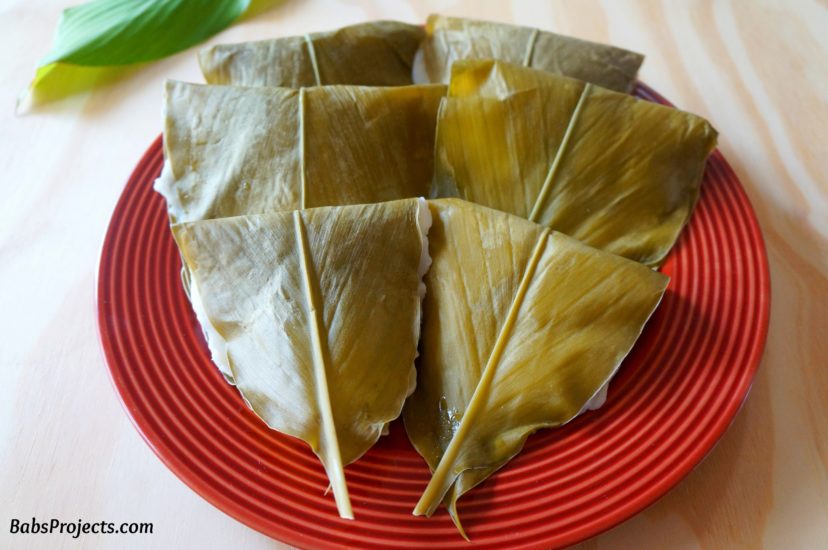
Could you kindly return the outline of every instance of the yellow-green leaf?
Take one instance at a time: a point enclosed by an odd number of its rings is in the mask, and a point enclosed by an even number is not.
[[[442,102],[437,127],[435,179],[431,197],[458,197],[515,214],[571,236],[591,246],[654,266],[660,266],[689,218],[697,200],[706,159],[716,144],[716,130],[701,117],[554,74],[491,60],[455,62],[448,97]]]
[[[428,236],[432,265],[427,275],[417,387],[405,406],[404,415],[407,434],[434,473],[414,513],[431,515],[443,501],[460,529],[456,500],[509,461],[522,447],[527,437],[538,429],[563,425],[588,407],[618,369],[663,294],[669,278],[638,263],[585,246],[571,238],[515,216],[456,199],[430,200],[433,224]]]
[[[15,109],[17,113],[23,113],[35,106],[57,101],[67,97],[115,82],[136,70],[138,65],[111,67],[89,67],[59,63],[53,63],[37,69],[35,76],[29,87],[24,90],[18,98]]]

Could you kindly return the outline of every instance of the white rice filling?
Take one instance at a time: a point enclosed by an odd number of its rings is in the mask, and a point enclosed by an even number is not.
[[[596,410],[603,406],[607,400],[608,388],[612,380],[616,375],[621,366],[631,350],[631,347],[624,356],[617,362],[612,371],[602,385],[584,405],[574,418],[589,410]],[[646,326],[647,322],[656,310],[664,296],[663,293],[659,300],[650,312],[647,319],[642,325],[636,338],[636,342]]]
[[[428,233],[433,223],[432,216],[427,202],[423,197],[418,197],[418,216],[417,223],[421,234],[422,242],[422,247],[420,260],[418,268],[418,276],[420,280],[419,291],[421,306],[426,292],[426,288],[423,280],[431,265],[432,261],[429,253],[428,242]]]
[[[417,50],[412,63],[412,78],[413,84],[425,84],[429,83],[429,80],[425,70],[423,50],[421,48]]]
[[[175,188],[176,179],[173,174],[171,163],[167,160],[165,160],[161,174],[155,181],[153,186],[154,190],[163,196],[167,203],[168,212],[173,220],[182,221],[184,216],[184,207]]]
[[[616,373],[612,373],[612,374],[592,397],[584,406],[582,410],[578,413],[580,414],[588,410],[597,410],[605,404],[607,397],[609,384]]]
[[[214,327],[210,321],[203,304],[196,281],[191,280],[189,287],[189,296],[192,307],[200,324],[211,355],[212,360],[224,376],[228,383],[235,385],[234,379],[227,354],[227,349],[226,342]]]

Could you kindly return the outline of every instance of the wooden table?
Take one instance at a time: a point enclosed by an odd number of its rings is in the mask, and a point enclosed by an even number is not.
[[[648,54],[640,77],[682,108],[707,116],[721,132],[720,146],[743,182],[757,212],[768,247],[772,278],[772,312],[766,353],[748,401],[719,445],[677,488],[637,517],[583,544],[583,548],[828,548],[828,176],[828,8],[817,1],[688,1],[422,2],[343,0],[333,2],[286,0],[229,28],[212,41],[237,41],[325,29],[376,17],[420,21],[431,11],[516,22],[619,45]],[[0,187],[0,333],[3,337],[0,349],[0,546],[48,548],[266,548],[277,544],[225,515],[191,491],[160,463],[132,426],[110,384],[96,337],[94,281],[100,243],[113,207],[134,164],[160,130],[161,85],[165,78],[201,81],[193,49],[128,73],[111,84],[21,117],[13,116],[13,104],[49,45],[61,8],[76,1],[6,0],[0,8]],[[153,521],[155,533],[142,536],[9,536],[10,517],[72,520]]]

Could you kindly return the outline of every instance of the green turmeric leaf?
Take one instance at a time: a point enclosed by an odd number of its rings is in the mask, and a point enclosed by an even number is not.
[[[18,100],[18,112],[28,107],[64,97],[98,82],[105,71],[83,71],[75,67],[113,67],[150,61],[162,58],[197,44],[228,26],[248,8],[251,0],[204,0],[197,2],[182,0],[95,0],[66,9],[60,19],[52,48],[40,63],[34,79]],[[84,85],[79,86],[77,77],[81,77]]]

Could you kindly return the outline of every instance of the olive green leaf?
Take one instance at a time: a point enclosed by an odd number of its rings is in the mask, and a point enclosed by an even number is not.
[[[274,429],[306,441],[319,457],[328,473],[339,513],[343,518],[353,518],[343,467],[359,458],[377,441],[388,423],[398,417],[407,396],[413,391],[416,377],[414,365],[420,328],[421,279],[427,254],[428,208],[422,198],[376,204],[321,208],[175,224],[172,229],[191,277],[191,288],[198,288],[206,315],[220,340],[235,384],[253,411]]]
[[[573,237],[588,245],[656,267],[662,264],[690,216],[698,198],[707,157],[715,146],[717,132],[704,118],[559,75],[492,60],[471,60],[454,63],[448,96],[441,105],[437,128],[433,197],[457,197],[515,214]]]
[[[413,60],[424,34],[424,27],[395,21],[374,21],[344,27],[336,30],[258,41],[210,46],[202,49],[199,55],[199,61],[206,81],[211,84],[230,84],[246,86],[276,86],[293,87],[344,84],[375,86],[395,86],[411,84]]]
[[[178,222],[309,207],[378,202],[426,195],[433,175],[433,151],[437,110],[446,88],[442,85],[386,87],[348,86],[322,86],[303,89],[209,85],[167,82],[166,91],[164,140],[167,164],[155,187],[166,199],[172,220]]]
[[[523,26],[438,15],[430,15],[426,25],[426,33],[416,67],[417,81],[424,77],[430,81],[448,83],[453,62],[469,59],[495,59],[583,80],[621,92],[629,92],[634,86],[638,70],[645,58],[640,54],[608,45],[588,41]]]

